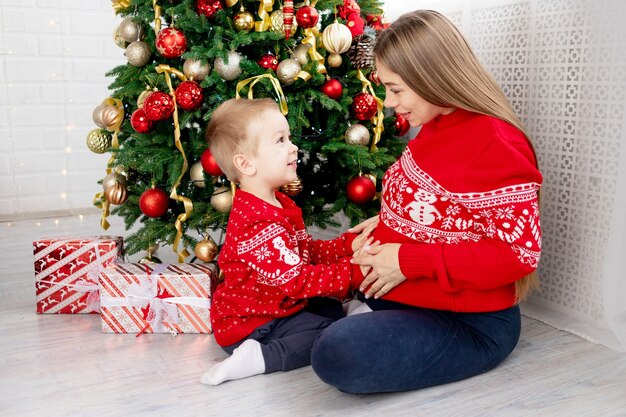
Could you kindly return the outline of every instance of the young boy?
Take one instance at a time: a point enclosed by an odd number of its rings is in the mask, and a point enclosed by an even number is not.
[[[225,277],[212,296],[211,321],[216,341],[231,356],[210,368],[201,378],[201,382],[212,385],[263,373],[290,370],[310,364],[311,347],[317,335],[326,327],[343,315],[339,301],[320,297],[343,298],[349,293],[352,274],[362,279],[363,272],[348,261],[354,251],[372,242],[367,238],[373,227],[358,234],[345,234],[331,241],[314,241],[306,231],[300,208],[278,188],[297,179],[298,148],[290,140],[289,124],[272,99],[233,99],[225,102],[213,112],[206,134],[210,150],[224,174],[240,186],[235,195],[226,231],[226,238],[218,260]]]

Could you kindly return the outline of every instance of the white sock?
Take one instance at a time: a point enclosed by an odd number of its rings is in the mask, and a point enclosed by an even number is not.
[[[261,348],[261,344],[257,341],[252,339],[248,339],[235,349],[230,357],[214,365],[206,372],[201,376],[201,382],[210,385],[218,385],[225,381],[239,379],[255,375],[264,373],[265,369],[265,364]]]
[[[346,316],[350,316],[363,313],[371,312],[373,311],[365,302],[361,302],[357,300],[359,304],[356,304],[350,308],[349,307],[347,313],[346,311]]]

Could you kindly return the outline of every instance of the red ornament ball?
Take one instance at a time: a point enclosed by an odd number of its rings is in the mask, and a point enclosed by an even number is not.
[[[187,43],[186,38],[182,31],[169,27],[164,29],[163,29],[158,33],[155,44],[158,51],[164,58],[178,58],[186,51]]]
[[[131,116],[130,122],[133,129],[138,133],[146,133],[150,131],[152,127],[153,123],[150,119],[147,118],[144,108],[140,108],[135,110]]]
[[[319,19],[319,15],[318,11],[314,7],[307,5],[300,7],[296,14],[296,21],[301,28],[305,29],[312,28],[317,25]]]
[[[147,118],[152,121],[160,121],[168,118],[174,113],[174,99],[169,95],[163,92],[155,91],[146,97],[143,107]]]
[[[196,10],[197,14],[207,16],[207,18],[212,19],[214,18],[216,13],[223,8],[222,0],[198,0],[196,3]]]
[[[330,98],[335,100],[341,97],[343,91],[343,87],[340,81],[334,78],[329,78],[321,87],[321,91]]]
[[[362,121],[371,119],[377,112],[378,108],[377,103],[375,99],[371,94],[362,92],[358,94],[354,97],[352,105],[352,109],[354,116],[358,119]]]
[[[202,89],[198,83],[192,80],[188,80],[183,82],[176,88],[175,93],[176,102],[181,109],[188,111],[192,111],[200,107],[203,101],[203,93]]]
[[[262,68],[266,69],[270,69],[274,71],[276,71],[278,67],[278,61],[275,55],[271,53],[265,53],[257,62]]]
[[[394,124],[396,129],[395,134],[397,136],[404,136],[408,131],[410,127],[410,125],[408,121],[402,116],[400,114],[396,114],[395,116],[395,120]]]
[[[146,216],[154,218],[161,217],[167,212],[169,204],[169,198],[165,191],[157,188],[152,188],[143,192],[139,201],[139,205],[141,210]]]
[[[344,0],[343,5],[337,6],[337,11],[340,17],[347,20],[348,16],[352,13],[360,13],[361,9],[357,1],[355,0]]]
[[[365,204],[372,201],[376,193],[376,188],[374,182],[369,178],[365,176],[356,176],[349,181],[346,186],[346,193],[349,200],[356,204]]]
[[[359,13],[352,13],[348,16],[346,25],[350,31],[353,37],[363,34],[365,25],[365,21],[360,15]]]
[[[201,164],[204,170],[210,175],[215,176],[219,176],[223,175],[223,173],[209,149],[206,149],[201,156]]]

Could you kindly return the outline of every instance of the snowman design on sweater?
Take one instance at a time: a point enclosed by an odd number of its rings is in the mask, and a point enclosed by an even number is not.
[[[538,264],[541,244],[537,195],[539,184],[535,183],[518,184],[484,192],[453,193],[444,188],[418,166],[412,155],[411,149],[407,148],[401,157],[387,172],[383,181],[383,197],[380,217],[385,224],[397,232],[418,242],[455,244],[464,241],[478,241],[485,238],[500,240],[508,243],[520,262],[536,268]]]

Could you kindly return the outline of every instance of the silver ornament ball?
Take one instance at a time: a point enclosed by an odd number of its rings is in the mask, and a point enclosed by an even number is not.
[[[297,60],[293,59],[287,59],[280,62],[277,69],[277,77],[284,85],[288,85],[292,84],[296,81],[298,73],[301,71],[301,67]]]
[[[143,27],[140,22],[135,22],[130,18],[126,18],[119,24],[118,32],[121,38],[130,43],[139,40],[143,37],[144,32]]]
[[[141,67],[148,63],[151,56],[150,46],[146,42],[140,41],[134,41],[127,46],[125,54],[129,63],[135,67]]]
[[[292,53],[292,58],[297,60],[300,65],[303,66],[307,64],[308,62],[308,52],[311,47],[311,45],[307,43],[305,43],[298,45],[294,50],[293,55]]]
[[[239,66],[241,59],[241,55],[232,51],[227,52],[227,56],[228,64],[224,59],[220,57],[215,59],[214,64],[215,69],[218,73],[221,78],[227,81],[231,81],[235,79],[241,75],[242,71],[241,67]]]
[[[209,64],[200,60],[188,59],[184,63],[183,68],[183,72],[188,79],[198,82],[202,81],[209,73],[211,68]]]
[[[351,125],[346,131],[344,139],[346,143],[350,144],[359,145],[363,145],[368,146],[370,139],[370,133],[367,127],[360,124]]]

